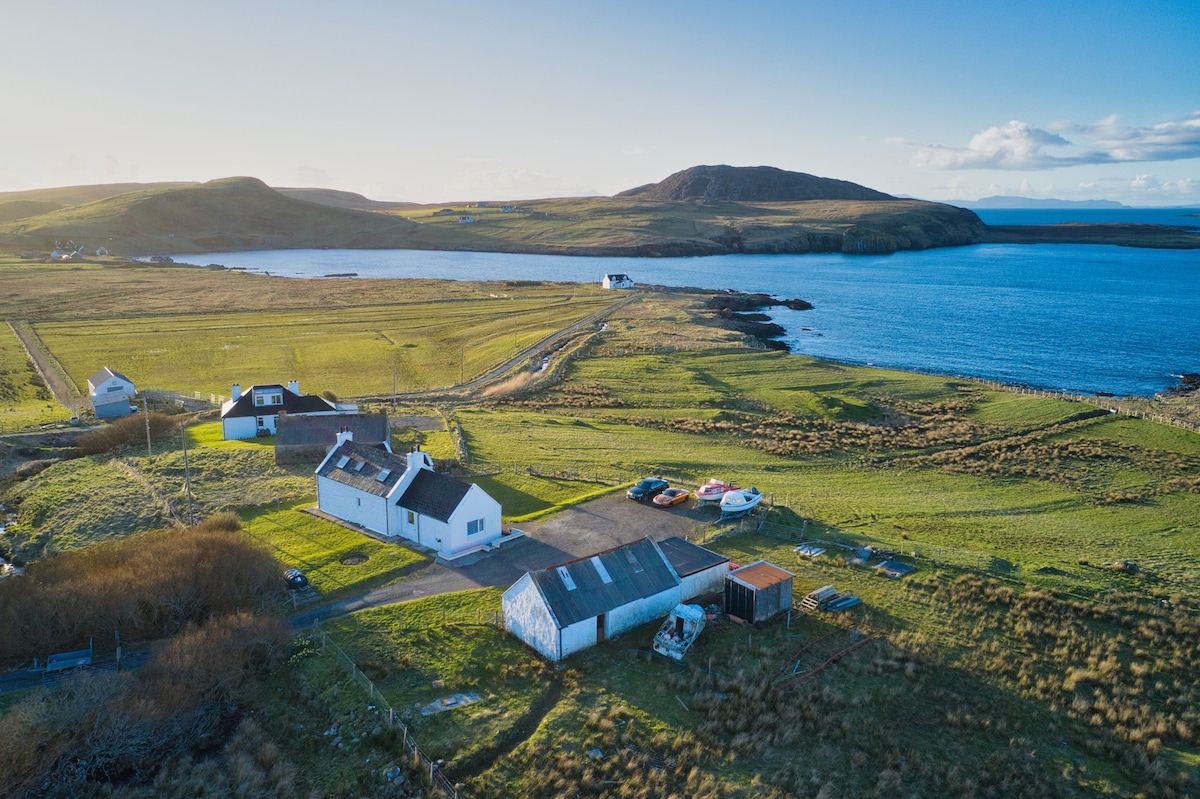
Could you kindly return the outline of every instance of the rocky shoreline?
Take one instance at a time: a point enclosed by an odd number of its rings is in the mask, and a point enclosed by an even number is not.
[[[704,306],[713,312],[713,320],[718,326],[750,336],[766,348],[783,351],[791,351],[788,343],[777,340],[787,332],[784,327],[772,321],[768,315],[760,312],[763,308],[784,307],[796,310],[807,310],[813,307],[808,301],[801,299],[779,299],[764,293],[748,293],[729,290],[708,298]]]

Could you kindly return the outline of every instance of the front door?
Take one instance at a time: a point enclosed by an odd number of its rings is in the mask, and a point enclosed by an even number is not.
[[[605,614],[599,614],[596,619],[596,643],[602,643],[605,639]]]

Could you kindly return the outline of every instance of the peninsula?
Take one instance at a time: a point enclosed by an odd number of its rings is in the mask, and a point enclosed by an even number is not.
[[[718,166],[694,166],[662,180],[606,197],[562,198],[515,202],[480,200],[430,205],[376,202],[356,194],[325,189],[273,188],[252,177],[233,177],[202,183],[121,184],[0,193],[0,250],[30,254],[144,256],[268,249],[328,248],[449,250],[590,256],[675,256],[830,253],[871,254],[996,242],[1098,243],[1145,247],[1200,248],[1200,236],[1193,229],[1140,225],[1068,225],[988,228],[973,211],[941,203],[895,197],[854,183],[768,167]]]

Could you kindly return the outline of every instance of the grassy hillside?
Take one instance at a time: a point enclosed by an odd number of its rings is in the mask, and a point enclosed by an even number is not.
[[[57,241],[73,240],[93,251],[102,245],[115,255],[168,254],[184,252],[333,246],[344,247],[400,247],[414,226],[394,217],[314,204],[282,195],[254,178],[228,178],[197,185],[137,190],[19,220],[0,226],[0,241],[16,248],[48,250]]]
[[[230,178],[202,184],[88,187],[21,193],[10,200],[24,203],[0,218],[0,247],[23,251],[49,251],[55,241],[82,243],[92,252],[102,245],[112,254],[139,255],[315,247],[443,249],[601,255],[700,255],[739,252],[883,252],[974,243],[981,238],[983,226],[972,212],[935,203],[888,199],[818,199],[796,202],[736,202],[715,197],[677,200],[641,196],[533,201],[505,215],[501,203],[423,206],[401,203],[378,203],[350,193],[318,189],[270,189],[253,178]],[[32,215],[34,201],[60,203],[60,207]],[[459,216],[472,216],[474,224],[459,224]]]

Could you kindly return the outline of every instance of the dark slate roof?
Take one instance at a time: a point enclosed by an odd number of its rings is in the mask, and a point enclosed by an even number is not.
[[[378,444],[387,440],[389,433],[388,419],[386,413],[351,415],[321,416],[291,416],[284,412],[278,417],[276,447],[321,445],[328,447],[335,446],[338,432],[344,429],[352,431],[355,442],[363,444]]]
[[[326,459],[318,469],[317,475],[377,496],[385,496],[396,484],[406,469],[405,459],[377,448],[351,441],[346,441]],[[383,481],[376,479],[385,469],[391,471]],[[338,465],[344,457],[348,459],[344,466]]]
[[[679,584],[679,579],[652,540],[644,539],[554,567],[528,573],[548,605],[560,628],[657,594]],[[612,581],[606,583],[594,562],[598,560]],[[565,570],[574,585],[574,589],[569,588],[560,573]]]
[[[728,562],[729,558],[694,544],[680,537],[669,537],[658,542],[658,546],[679,576],[685,577]]]
[[[336,410],[333,404],[322,397],[315,395],[299,395],[278,384],[250,386],[242,395],[226,412],[222,413],[222,419],[231,418],[275,415],[282,411],[291,414],[330,412]],[[253,397],[256,389],[260,391],[265,390],[281,390],[283,395],[283,405],[255,406]]]
[[[122,373],[114,371],[108,367],[104,368],[92,376],[88,378],[88,382],[95,386],[99,385],[112,377],[116,377],[132,384],[134,382]]]
[[[438,473],[422,468],[396,503],[401,507],[417,513],[446,523],[472,485],[447,475]]]

